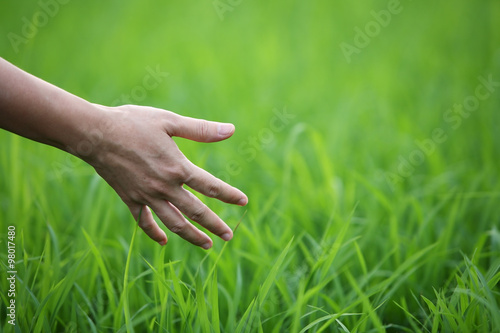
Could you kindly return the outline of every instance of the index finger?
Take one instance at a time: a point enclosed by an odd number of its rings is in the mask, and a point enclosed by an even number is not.
[[[198,192],[203,194],[209,197],[216,198],[224,202],[244,206],[248,203],[248,198],[242,191],[230,185],[201,168],[193,164],[192,163],[191,175],[189,179],[184,183]]]

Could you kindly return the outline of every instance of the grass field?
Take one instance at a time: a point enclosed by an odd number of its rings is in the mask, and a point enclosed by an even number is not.
[[[212,250],[204,251],[167,232],[169,243],[162,248],[138,229],[126,206],[92,168],[65,153],[0,130],[0,225],[1,291],[0,332],[500,332],[500,28],[500,0],[466,1],[274,1],[99,1],[43,0],[39,2],[4,1],[0,6],[0,55],[16,65],[87,100],[108,105],[127,103],[150,105],[194,117],[235,123],[237,133],[226,142],[207,144],[176,140],[190,160],[244,191],[250,199],[247,208],[229,206],[212,199],[202,199],[236,231],[229,244],[215,238]],[[8,226],[16,227],[16,326],[8,324]],[[144,86],[144,77],[156,71],[156,87]]]

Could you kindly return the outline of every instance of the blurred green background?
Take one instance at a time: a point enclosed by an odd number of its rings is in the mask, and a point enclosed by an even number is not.
[[[125,102],[154,106],[188,116],[235,123],[237,133],[225,143],[205,144],[176,140],[189,159],[249,194],[249,208],[230,207],[207,198],[205,202],[233,227],[242,219],[234,239],[225,248],[219,239],[207,254],[168,232],[169,244],[162,250],[139,231],[131,248],[134,223],[125,205],[90,167],[60,151],[15,136],[4,131],[0,132],[0,187],[1,259],[6,259],[6,226],[17,226],[18,287],[18,327],[22,331],[142,331],[162,332],[189,331],[327,331],[494,331],[500,329],[498,288],[500,247],[499,222],[500,85],[500,1],[264,1],[260,0],[222,1],[6,1],[0,5],[0,56],[21,68],[91,102],[109,105]],[[14,331],[6,321],[6,280],[2,278],[1,328]],[[147,88],[143,82],[151,71],[161,72],[157,87]]]

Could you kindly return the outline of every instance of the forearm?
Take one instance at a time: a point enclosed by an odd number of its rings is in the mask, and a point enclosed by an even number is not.
[[[56,147],[77,155],[78,144],[86,139],[87,134],[96,129],[101,111],[97,106],[86,101],[32,75],[23,71],[0,57],[0,127],[9,131],[30,139]]]

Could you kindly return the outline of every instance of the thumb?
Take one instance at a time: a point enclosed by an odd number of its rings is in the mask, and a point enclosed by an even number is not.
[[[200,142],[215,142],[223,140],[232,136],[235,130],[234,125],[229,123],[222,123],[187,117],[176,115],[177,116],[175,120],[167,131],[172,136],[176,136]]]

